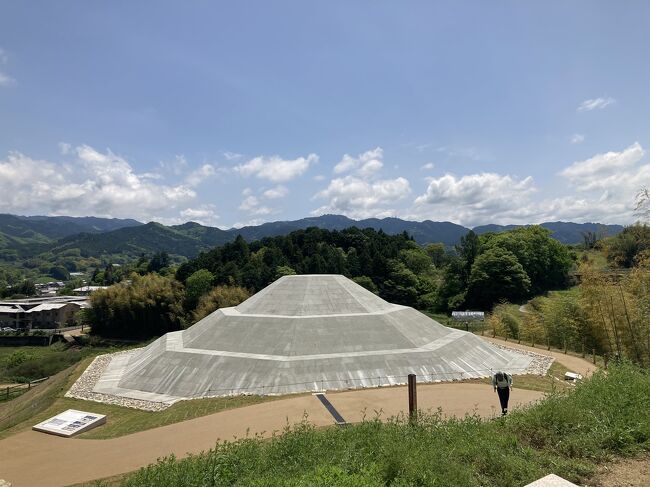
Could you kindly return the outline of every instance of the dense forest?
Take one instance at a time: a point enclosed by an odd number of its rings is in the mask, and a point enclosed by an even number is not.
[[[471,306],[486,310],[501,300],[518,301],[549,290],[564,287],[573,262],[566,247],[550,237],[550,231],[534,226],[498,233],[488,233],[478,236],[471,230],[451,252],[441,244],[418,245],[407,233],[392,236],[380,231],[352,228],[341,231],[330,231],[314,228],[293,232],[285,236],[267,238],[248,244],[240,236],[233,242],[214,249],[180,266],[175,275],[183,283],[195,272],[205,269],[213,275],[213,284],[239,285],[256,292],[284,274],[310,274],[333,273],[346,275],[389,301],[430,310],[444,311]]]

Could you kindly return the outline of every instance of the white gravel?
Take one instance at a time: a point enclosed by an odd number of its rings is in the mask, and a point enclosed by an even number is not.
[[[93,390],[97,382],[106,368],[114,357],[125,354],[131,354],[140,349],[132,349],[130,350],[97,356],[64,396],[68,397],[137,409],[149,411],[160,411],[167,408],[172,404],[158,402],[134,399],[118,396],[94,392]]]

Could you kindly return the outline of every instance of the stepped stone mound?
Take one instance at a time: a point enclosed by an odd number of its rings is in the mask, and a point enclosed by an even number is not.
[[[132,399],[172,403],[182,399],[240,394],[282,394],[311,391],[380,386],[405,383],[407,374],[415,373],[421,382],[487,377],[500,368],[516,374],[525,372],[532,362],[532,357],[495,347],[472,334],[448,328],[411,308],[389,303],[341,275],[302,275],[282,277],[237,307],[219,309],[186,330],[169,333],[142,349],[114,355],[94,385],[93,392]]]

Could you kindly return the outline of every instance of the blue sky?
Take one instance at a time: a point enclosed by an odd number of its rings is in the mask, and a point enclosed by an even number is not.
[[[353,218],[395,216],[411,219],[448,220],[467,225],[490,223],[533,223],[551,220],[632,223],[635,192],[650,181],[650,96],[650,4],[646,1],[606,2],[595,1],[507,2],[462,1],[434,2],[342,1],[318,2],[81,2],[20,2],[0,1],[0,205],[0,212],[128,217],[172,223],[192,220],[223,227],[329,213],[345,214]]]

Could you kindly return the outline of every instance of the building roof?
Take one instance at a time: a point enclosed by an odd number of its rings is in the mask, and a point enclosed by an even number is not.
[[[9,306],[5,305],[0,305],[0,313],[13,313],[22,312],[24,311],[20,306],[10,305]]]
[[[347,278],[335,275],[284,276],[237,307],[220,309],[183,331],[169,333],[144,348],[113,358],[95,386],[94,392],[155,401],[174,402],[180,399],[238,394],[282,394],[325,389],[333,390],[405,383],[408,373],[417,373],[420,381],[431,381],[490,376],[495,369],[522,373],[531,363],[532,357],[500,349],[470,333],[447,328],[412,308],[388,303]]]
[[[89,286],[84,286],[74,289],[73,292],[90,292],[102,289],[106,289],[110,286],[99,286],[87,285]]]
[[[40,312],[44,311],[60,309],[70,304],[78,304],[76,303],[42,303],[26,311],[26,313]]]

